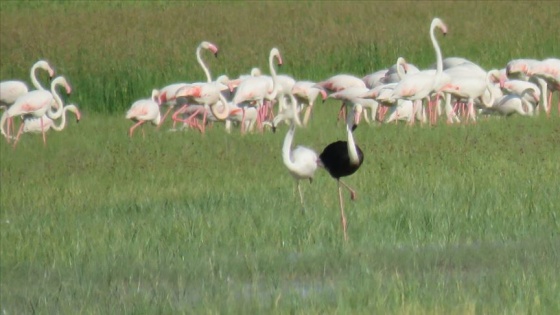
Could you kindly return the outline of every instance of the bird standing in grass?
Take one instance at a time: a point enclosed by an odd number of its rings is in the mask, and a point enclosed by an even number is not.
[[[292,152],[291,147],[295,133],[296,125],[294,121],[292,121],[289,129],[285,137],[282,150],[282,156],[284,164],[295,179],[300,198],[301,206],[304,211],[304,205],[303,196],[300,184],[300,180],[308,179],[312,182],[314,174],[317,168],[318,157],[316,152],[309,148],[301,146],[297,146]]]
[[[142,99],[135,102],[127,112],[126,119],[130,119],[137,122],[129,130],[129,137],[132,137],[134,129],[148,121],[151,121],[155,126],[159,125],[161,121],[161,117],[159,105],[159,93],[157,89],[152,90],[152,95],[150,99]]]
[[[321,154],[319,155],[320,163],[338,183],[338,190],[341,219],[344,235],[344,239],[348,240],[347,231],[347,222],[344,210],[342,195],[342,186],[348,189],[351,195],[352,200],[356,200],[356,192],[349,186],[342,181],[341,177],[349,176],[356,172],[363,162],[364,157],[362,151],[355,143],[352,132],[357,126],[355,120],[354,109],[351,109],[347,118],[347,122],[346,126],[347,132],[347,141],[337,141],[327,145]]]

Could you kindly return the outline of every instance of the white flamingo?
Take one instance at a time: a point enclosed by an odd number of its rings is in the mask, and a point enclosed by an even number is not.
[[[283,142],[282,153],[283,162],[292,176],[293,176],[296,182],[296,186],[299,193],[302,210],[304,210],[304,204],[303,195],[300,184],[300,180],[305,180],[307,179],[312,182],[314,174],[317,168],[318,154],[312,149],[302,146],[297,146],[293,151],[291,148],[296,128],[296,124],[293,120]]]
[[[21,96],[14,102],[6,112],[4,112],[0,121],[0,128],[2,135],[4,135],[9,143],[11,138],[9,134],[13,123],[13,117],[16,116],[30,115],[39,118],[42,123],[44,122],[43,118],[46,114],[50,118],[55,119],[59,118],[63,112],[63,102],[56,90],[57,86],[63,86],[66,90],[67,94],[70,94],[72,89],[65,78],[61,76],[59,76],[52,81],[50,91],[42,90],[35,90]],[[23,122],[20,127],[13,146],[15,147],[23,130]],[[8,125],[8,134],[6,134],[4,127],[7,121]],[[43,129],[43,141],[46,146],[46,136]],[[53,111],[51,106],[56,106],[57,110]]]
[[[132,137],[134,131],[138,126],[142,125],[147,122],[150,122],[156,126],[160,124],[161,119],[159,99],[159,91],[155,88],[152,92],[151,98],[138,100],[133,103],[131,107],[127,112],[125,117],[136,122],[129,130],[129,137]],[[143,136],[144,132],[142,128]]]
[[[68,105],[64,106],[62,115],[60,123],[57,125],[55,121],[48,117],[47,115],[43,116],[43,128],[46,133],[51,128],[56,131],[62,131],[66,126],[66,112],[69,111],[75,114],[77,123],[81,118],[81,114],[78,108],[73,104]],[[24,122],[23,133],[41,133],[42,131],[41,123],[40,118],[35,117],[31,116],[26,116],[28,117],[24,117]]]
[[[29,92],[27,84],[21,81],[15,80],[6,81],[0,82],[0,104],[9,106],[15,102],[17,98]],[[50,78],[54,77],[54,71],[46,60],[39,60],[33,65],[31,69],[30,74],[31,81],[36,90],[42,90],[46,90],[45,89],[38,80],[36,76],[36,72],[38,69],[42,69],[48,72]]]

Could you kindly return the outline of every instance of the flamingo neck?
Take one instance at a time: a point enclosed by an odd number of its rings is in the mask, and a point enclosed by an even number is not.
[[[288,131],[285,137],[282,149],[282,155],[283,161],[286,166],[289,170],[291,170],[295,167],[295,163],[291,160],[291,147],[296,127],[294,123],[292,122]]]
[[[274,65],[274,60],[275,56],[274,54],[270,54],[269,59],[269,68],[271,73],[273,84],[273,88],[272,92],[268,95],[268,99],[272,100],[275,99],[278,93],[278,85],[277,74]]]
[[[209,70],[202,58],[201,55],[202,46],[200,44],[197,48],[196,53],[197,60],[198,62],[201,66],[206,76],[208,84],[209,83],[213,82],[212,81],[211,75]]]
[[[219,120],[224,120],[229,117],[230,112],[229,105],[227,101],[224,96],[220,93],[219,94],[219,98],[223,106],[221,113],[216,110],[215,108],[217,104],[217,103],[211,106],[210,105],[210,109],[215,118]]]
[[[347,132],[347,144],[348,154],[350,159],[350,163],[354,165],[360,164],[359,163],[359,158],[352,132],[352,126],[354,123],[354,111],[353,109],[351,110],[347,110],[348,113],[347,118],[347,122],[346,126]]]
[[[56,89],[57,85],[62,85],[62,81],[56,79],[52,82],[51,87],[51,93],[53,96],[54,100],[58,106],[58,109],[55,111],[52,110],[52,105],[48,110],[48,116],[52,119],[56,119],[60,117],[63,113],[64,109],[63,110],[64,105],[62,100],[60,96],[58,94]]]
[[[492,70],[488,72],[486,79],[486,88],[488,91],[490,95],[490,102],[486,102],[484,96],[481,97],[483,105],[487,107],[492,107],[495,101],[495,99],[494,90],[492,86],[493,84],[491,79],[494,75],[496,71],[494,71]]]
[[[434,33],[436,26],[436,24],[432,24],[430,30],[430,36],[434,49],[436,53],[436,73],[434,83],[434,88],[439,85],[441,78],[443,70],[443,66],[442,55],[440,47]]]
[[[406,67],[406,62],[403,57],[399,57],[396,64],[396,69],[399,80],[402,80],[406,75],[406,71],[405,73]]]
[[[61,116],[61,121],[59,125],[57,126],[55,122],[53,120],[52,128],[57,131],[60,131],[64,129],[66,124],[66,113],[69,109],[70,106],[65,106],[63,112]]]
[[[548,109],[548,96],[547,98],[548,90],[548,86],[547,82],[544,79],[537,77],[536,76],[537,82],[541,90],[541,99],[540,101],[544,109]]]
[[[46,90],[41,84],[38,80],[36,76],[36,70],[40,67],[36,62],[31,69],[30,75],[33,86],[38,90]]]

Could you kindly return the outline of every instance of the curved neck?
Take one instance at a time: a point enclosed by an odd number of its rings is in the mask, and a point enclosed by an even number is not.
[[[196,53],[197,60],[198,62],[201,66],[206,76],[208,84],[209,83],[213,82],[212,81],[211,75],[209,70],[206,65],[202,59],[201,54],[202,47],[200,44],[197,48]]]
[[[40,83],[36,77],[36,71],[39,67],[39,65],[35,63],[31,69],[30,75],[33,86],[38,90],[46,90]]]
[[[293,139],[296,127],[294,123],[292,122],[288,131],[285,137],[282,149],[282,156],[284,164],[291,170],[295,165],[293,164],[295,164],[291,159],[290,153],[291,149],[291,146]]]
[[[399,80],[402,80],[406,75],[406,71],[405,73],[406,67],[406,62],[403,57],[399,57],[396,64],[396,69]],[[402,66],[402,70],[401,68]]]
[[[544,79],[540,78],[537,77],[537,82],[541,90],[541,94],[540,101],[542,105],[542,107],[546,110],[548,110],[548,96],[547,98],[548,92],[548,87],[547,83]]]
[[[275,56],[276,55],[271,53],[269,57],[269,68],[271,73],[273,84],[273,89],[271,93],[268,96],[269,99],[275,99],[277,95],[278,91],[277,73],[276,72],[274,65],[274,60]]]
[[[215,118],[219,120],[224,120],[229,117],[230,110],[229,109],[229,105],[227,101],[224,96],[220,93],[219,94],[219,98],[223,105],[223,109],[222,109],[221,113],[217,111],[216,110],[215,108],[217,103],[211,106],[210,105],[210,109]]]
[[[442,73],[443,69],[443,64],[441,50],[434,33],[436,26],[437,25],[433,24],[432,25],[430,29],[430,37],[434,48],[436,53],[436,74],[434,82],[434,87],[438,85],[441,78]]]
[[[347,110],[348,113],[347,118],[347,122],[346,126],[347,132],[347,144],[348,154],[350,159],[350,163],[354,165],[360,164],[359,163],[359,158],[352,131],[352,126],[354,122],[354,111],[352,108],[351,110]]]
[[[493,84],[491,79],[494,75],[495,72],[493,71],[489,71],[486,78],[486,88],[489,92],[490,96],[490,102],[486,102],[484,95],[481,97],[483,105],[487,107],[492,107],[494,103],[495,99],[494,90],[492,86]]]
[[[63,112],[61,116],[61,121],[59,125],[57,126],[55,122],[53,120],[52,128],[57,131],[60,131],[64,129],[66,124],[66,113],[68,110],[69,109],[67,105],[65,108],[64,106]]]
[[[64,109],[64,105],[62,100],[58,94],[56,89],[57,85],[63,85],[60,81],[55,79],[52,83],[51,86],[51,93],[53,96],[54,100],[58,106],[58,109],[55,111],[52,110],[52,105],[50,109],[49,107],[48,113],[47,111],[48,115],[51,119],[56,119],[60,117],[63,113]]]

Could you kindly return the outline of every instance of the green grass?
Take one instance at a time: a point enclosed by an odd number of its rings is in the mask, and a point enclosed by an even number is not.
[[[78,103],[84,114],[79,125],[72,121],[64,132],[49,132],[47,148],[39,135],[24,135],[15,151],[4,140],[0,145],[0,308],[7,314],[223,314],[313,313],[378,314],[435,314],[560,313],[560,222],[559,217],[560,193],[560,119],[556,110],[551,117],[488,119],[474,125],[407,127],[402,125],[360,126],[354,134],[366,157],[363,166],[346,181],[358,190],[357,201],[345,200],[350,241],[343,241],[334,179],[320,169],[313,183],[303,183],[306,211],[302,215],[293,180],[282,163],[280,153],[286,126],[277,132],[242,136],[236,130],[229,136],[218,123],[204,135],[192,131],[172,133],[145,125],[145,139],[139,129],[132,140],[126,135],[131,122],[124,119],[124,112],[136,98],[145,97],[152,88],[181,80],[194,81],[204,76],[195,63],[194,49],[202,38],[218,43],[221,57],[209,61],[214,75],[226,73],[234,77],[256,65],[264,68],[269,47],[280,46],[288,72],[297,78],[319,80],[340,71],[364,75],[394,62],[400,54],[423,68],[434,60],[426,32],[431,17],[438,14],[450,27],[449,37],[440,40],[445,56],[463,56],[479,62],[486,68],[501,67],[511,58],[560,56],[556,35],[543,31],[558,24],[559,8],[542,3],[461,3],[304,3],[224,3],[165,3],[132,5],[119,2],[101,4],[2,2],[0,6],[0,78],[27,78],[31,63],[43,56],[71,81],[75,92],[67,101]],[[295,142],[320,150],[328,143],[345,137],[344,129],[334,123],[338,105],[332,101],[319,105],[308,129],[297,129]],[[387,9],[386,18],[377,21],[373,15]],[[542,19],[529,21],[531,9]],[[303,26],[312,37],[295,31]],[[472,12],[473,20],[465,20],[465,12]],[[398,18],[401,25],[387,23]],[[199,15],[212,16],[208,22]]]

